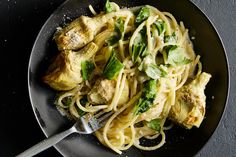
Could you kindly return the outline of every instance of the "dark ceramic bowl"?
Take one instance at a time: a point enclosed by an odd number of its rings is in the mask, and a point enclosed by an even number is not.
[[[113,0],[121,6],[127,7],[137,6],[147,4],[152,5],[163,11],[167,11],[173,14],[178,21],[183,21],[186,26],[190,31],[190,36],[195,36],[194,45],[195,52],[201,55],[201,60],[203,64],[203,70],[212,74],[212,77],[206,89],[207,100],[207,106],[206,117],[199,129],[186,130],[179,127],[175,127],[171,130],[167,131],[166,144],[158,150],[152,151],[141,151],[133,147],[128,150],[123,152],[121,156],[136,157],[146,157],[159,156],[163,157],[172,156],[179,156],[184,157],[195,155],[206,143],[210,138],[217,127],[223,114],[227,99],[229,88],[229,77],[227,59],[222,43],[215,29],[207,17],[193,4],[188,0],[134,0],[130,1],[126,0]],[[52,135],[67,128],[71,123],[58,112],[53,103],[56,92],[51,89],[42,83],[41,79],[42,75],[48,66],[49,61],[57,52],[55,44],[51,39],[57,27],[62,25],[74,18],[84,14],[89,15],[88,5],[90,4],[100,11],[103,7],[105,1],[93,0],[68,0],[63,4],[51,15],[42,28],[35,42],[31,55],[29,65],[29,92],[34,113],[42,129],[46,136]],[[85,135],[74,134],[63,140],[54,147],[64,156],[91,157],[98,156],[108,157],[119,156],[99,143],[97,139],[93,135],[83,136]]]

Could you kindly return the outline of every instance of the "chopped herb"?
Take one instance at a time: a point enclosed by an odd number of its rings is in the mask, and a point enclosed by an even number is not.
[[[118,19],[115,23],[115,30],[118,34],[120,37],[121,38],[123,38],[124,26],[124,20],[123,22],[122,18],[118,18]]]
[[[172,66],[176,66],[181,65],[188,64],[192,62],[193,61],[185,57],[184,50],[175,45],[173,46],[172,44],[170,47],[169,45],[166,49],[165,47],[167,54],[167,60],[166,62]]]
[[[121,38],[117,35],[114,35],[112,36],[106,40],[106,43],[111,46],[118,42],[120,39]]]
[[[159,19],[160,20],[155,21],[154,24],[155,26],[158,31],[158,35],[161,35],[165,30],[165,26],[164,21]]]
[[[148,77],[153,79],[156,80],[160,78],[161,77],[165,77],[167,75],[166,66],[161,64],[159,65],[157,65],[155,61],[155,57],[150,54],[149,55],[145,57],[141,63],[138,68],[139,70],[145,72]]]
[[[177,37],[174,31],[172,34],[173,35],[170,35],[164,36],[164,42],[167,43],[176,43],[177,41]]]
[[[90,74],[91,74],[95,67],[93,63],[90,61],[86,61],[88,60],[84,61],[81,63],[81,68],[82,76],[83,80],[88,80]]]
[[[142,7],[139,12],[136,18],[135,22],[137,25],[144,21],[145,20],[150,16],[150,13],[149,8],[145,7]]]
[[[134,114],[136,115],[146,112],[150,107],[152,103],[151,102],[151,101],[141,98],[137,101],[139,102],[135,105],[134,111],[135,110]]]
[[[104,69],[103,74],[107,79],[112,79],[117,76],[120,71],[124,66],[119,60],[116,55],[116,53],[114,49],[113,49],[111,53],[110,57]]]
[[[141,98],[139,98],[138,103],[135,105],[134,110],[134,114],[136,115],[146,112],[150,108],[153,103],[154,99],[155,99],[157,90],[156,89],[156,81],[154,80],[150,80],[146,82],[144,86],[144,89],[143,89]]]
[[[107,39],[106,41],[109,45],[113,45],[119,41],[119,40],[124,38],[124,20],[123,22],[122,18],[119,18],[115,23],[115,30],[116,34]]]
[[[105,6],[104,7],[105,13],[109,13],[113,11],[113,9],[111,5],[109,0],[106,0]]]
[[[134,43],[132,47],[131,58],[134,63],[136,63],[138,59],[142,59],[144,57],[148,54],[147,49],[147,40],[146,31],[146,27],[144,27],[139,33],[134,42]]]
[[[155,64],[150,64],[146,66],[144,72],[145,70],[145,72],[147,75],[148,76],[151,78],[156,80],[160,78],[160,77],[164,77],[168,74],[167,73],[164,69],[159,66],[158,66]]]
[[[161,119],[154,119],[152,120],[148,122],[147,121],[147,126],[152,129],[156,131],[160,132],[161,128]]]
[[[143,90],[142,95],[145,99],[152,100],[155,98],[157,90],[156,92],[156,85],[157,87],[156,81],[151,79],[152,80],[147,81],[145,84],[145,86]]]

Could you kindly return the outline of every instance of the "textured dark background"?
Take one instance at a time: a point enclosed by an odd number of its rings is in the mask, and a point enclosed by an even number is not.
[[[14,156],[29,147],[44,139],[45,137],[35,119],[30,103],[27,86],[27,70],[30,53],[35,39],[41,27],[48,17],[64,0],[0,0],[0,74],[0,78],[1,82],[0,87],[1,91],[0,114],[0,157]],[[200,157],[210,156],[219,157],[225,156],[230,157],[236,157],[236,84],[235,80],[236,72],[236,0],[190,0],[193,2],[210,18],[218,31],[223,41],[229,61],[229,65],[231,78],[231,82],[229,98],[227,106],[221,122],[212,137],[202,150],[195,156]],[[38,155],[43,157],[52,156],[61,156],[54,148],[51,148]]]

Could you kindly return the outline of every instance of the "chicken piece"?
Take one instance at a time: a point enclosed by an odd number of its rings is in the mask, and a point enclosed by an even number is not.
[[[105,104],[110,101],[111,101],[115,91],[115,87],[116,83],[115,80],[101,79],[96,80],[95,84],[91,90],[88,94],[88,99],[91,103],[98,104]]]
[[[185,127],[185,128],[190,129],[194,126],[199,127],[200,125],[203,120],[205,113],[205,105],[206,97],[204,93],[205,85],[209,82],[211,75],[207,73],[203,72],[198,76],[190,83],[177,90],[176,95],[176,102],[171,108],[170,112],[168,116],[172,121],[177,123]]]
[[[59,54],[51,65],[50,65],[48,70],[46,74],[43,78],[43,81],[49,85],[56,90],[68,90],[72,89],[77,86],[77,85],[83,81],[81,74],[81,62],[86,60],[90,60],[94,54],[98,51],[98,47],[95,43],[91,42],[81,50],[76,52],[71,50],[65,50],[59,53]]]
[[[59,50],[76,50],[82,47],[94,39],[94,38],[102,29],[102,28],[107,26],[107,22],[111,19],[117,16],[120,17],[126,17],[127,15],[131,15],[133,14],[129,11],[121,11],[117,13],[116,12],[112,12],[107,14],[102,14],[95,17],[91,18],[87,16],[81,16],[62,29],[60,29],[55,33],[54,38],[57,44]]]

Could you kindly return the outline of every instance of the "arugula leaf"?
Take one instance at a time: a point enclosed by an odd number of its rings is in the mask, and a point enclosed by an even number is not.
[[[153,79],[157,80],[158,79],[161,77],[165,77],[167,74],[167,73],[164,69],[159,66],[158,66],[155,64],[151,64],[147,65],[144,71],[145,71],[146,75]]]
[[[161,35],[165,30],[165,25],[163,20],[160,19],[156,21],[155,20],[154,24],[156,28],[158,31],[158,35]]]
[[[166,49],[167,55],[167,63],[173,66],[183,65],[191,63],[193,61],[190,59],[186,58],[182,48],[177,47],[179,46],[174,45],[174,47],[172,44],[170,47],[169,45]]]
[[[119,18],[115,23],[115,29],[116,35],[114,35],[107,39],[106,42],[107,43],[110,45],[113,45],[119,41],[119,40],[124,38],[124,20],[121,19],[123,18]]]
[[[105,6],[104,7],[105,13],[109,13],[113,11],[113,9],[111,5],[109,0],[106,0]]]
[[[88,61],[87,60],[82,62],[81,63],[81,68],[82,76],[83,80],[88,80],[89,76],[89,74],[91,74],[95,67],[93,63],[94,62]]]
[[[157,90],[156,89],[156,81],[154,80],[149,80],[149,81],[145,83],[141,98],[139,98],[138,103],[135,105],[134,110],[134,114],[136,115],[146,112],[150,108],[153,103],[154,99],[155,99]]]
[[[114,49],[113,49],[111,53],[111,55],[104,69],[103,74],[107,79],[112,79],[117,76],[120,71],[124,66],[119,60],[116,56],[116,53]]]
[[[154,119],[152,120],[148,122],[147,121],[147,126],[152,129],[156,131],[160,132],[161,128],[161,119]]]
[[[135,20],[136,25],[140,24],[142,22],[147,19],[150,15],[150,13],[149,8],[145,7],[142,7],[139,12]]]
[[[176,43],[177,41],[177,37],[174,31],[172,34],[173,35],[170,35],[164,36],[164,42],[167,43]]]

